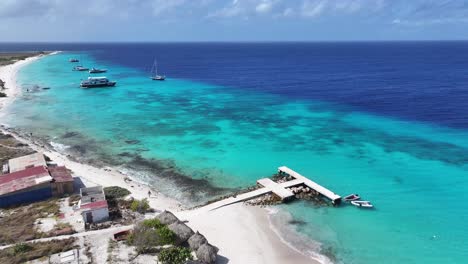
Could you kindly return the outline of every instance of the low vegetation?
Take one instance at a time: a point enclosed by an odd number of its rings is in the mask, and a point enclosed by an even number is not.
[[[24,144],[17,140],[12,136],[8,134],[4,134],[0,131],[0,163],[3,164],[9,160],[10,159],[22,156],[35,152]]]
[[[75,194],[71,195],[68,199],[68,204],[69,206],[73,206],[77,204],[78,204],[78,203],[81,198],[82,197],[78,194]]]
[[[4,217],[0,218],[0,245],[10,244],[39,238],[47,236],[47,234],[40,233],[35,228],[34,224],[37,219],[50,216],[51,215],[58,216],[60,212],[59,204],[57,199],[51,199],[49,200],[30,204],[13,208],[2,210]]]
[[[171,245],[175,243],[176,237],[175,233],[169,229],[166,225],[160,223],[158,219],[147,219],[137,224],[132,234],[129,236],[128,241],[129,244],[135,246],[138,254],[151,253],[156,252],[158,246]]]
[[[105,187],[104,190],[105,195],[107,200],[111,200],[123,198],[131,193],[130,191],[124,188],[117,186],[111,186],[109,187]]]
[[[70,238],[63,240],[54,240],[46,242],[31,243],[27,244],[21,243],[14,246],[6,249],[0,250],[0,263],[18,264],[44,257],[50,256],[50,255],[70,250],[74,248],[75,238]]]
[[[0,92],[0,97],[7,97],[7,96],[4,92]]]
[[[44,52],[25,52],[21,53],[17,52],[19,53],[0,53],[0,66],[8,65],[20,60],[23,60],[29,57],[34,56],[41,54],[44,54]]]
[[[130,206],[130,209],[135,212],[138,212],[143,214],[147,212],[150,208],[148,200],[145,198],[146,199],[139,200],[137,199],[133,200]]]
[[[158,261],[159,261],[163,264],[182,264],[187,262],[185,261],[193,260],[193,257],[190,250],[188,248],[180,247],[170,247],[172,248],[163,249],[158,255]]]

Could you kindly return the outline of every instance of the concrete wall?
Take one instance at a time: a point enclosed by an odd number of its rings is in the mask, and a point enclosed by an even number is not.
[[[88,219],[87,214],[90,213],[92,214],[92,223],[96,223],[101,222],[108,220],[109,216],[108,208],[98,208],[100,209],[89,210],[82,212],[83,219],[85,223],[88,223]]]
[[[52,197],[52,191],[49,183],[45,183],[47,184],[38,185],[33,188],[29,188],[21,191],[22,192],[17,192],[6,195],[0,196],[0,207],[7,207],[21,204],[25,203],[29,203],[38,201],[45,200]]]
[[[52,185],[52,192],[54,196],[61,197],[66,194],[70,194],[69,195],[73,194],[74,190],[73,182],[53,182]]]

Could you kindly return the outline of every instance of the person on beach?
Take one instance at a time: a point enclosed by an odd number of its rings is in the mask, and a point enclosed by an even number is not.
[[[149,199],[151,195],[151,191],[149,189],[148,193],[148,197]]]

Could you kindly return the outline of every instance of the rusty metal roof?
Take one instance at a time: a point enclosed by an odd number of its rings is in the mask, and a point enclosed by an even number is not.
[[[68,169],[64,166],[61,166],[57,167],[48,167],[50,174],[55,181],[56,182],[73,182],[73,178],[71,174]]]
[[[98,209],[103,208],[107,208],[108,206],[107,201],[105,200],[100,200],[102,201],[98,201],[85,204],[80,206],[80,210],[81,209],[84,211]]]
[[[37,185],[52,181],[52,177],[50,176],[49,172],[45,166],[37,166],[39,167],[34,167],[4,175],[0,176],[0,195],[2,195],[21,190]]]

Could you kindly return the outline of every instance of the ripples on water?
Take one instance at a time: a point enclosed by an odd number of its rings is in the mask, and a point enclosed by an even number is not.
[[[461,114],[466,105],[459,105],[458,88],[468,80],[460,74],[462,66],[452,56],[448,72],[440,54],[432,54],[436,46],[415,49],[413,44],[403,49],[397,45],[388,48],[388,56],[351,45],[347,53],[338,48],[340,57],[331,55],[338,47],[322,48],[323,56],[304,44],[294,46],[291,56],[275,55],[270,52],[279,47],[266,45],[270,53],[252,46],[248,56],[232,57],[234,47],[228,45],[215,51],[227,58],[226,69],[215,63],[213,55],[198,64],[199,55],[188,56],[184,65],[174,52],[175,62],[180,68],[168,65],[166,70],[175,74],[166,82],[150,82],[142,70],[141,54],[135,51],[132,58],[140,58],[140,65],[118,46],[106,51],[51,56],[24,69],[19,80],[26,86],[36,84],[50,86],[50,90],[27,94],[9,109],[14,113],[6,122],[14,126],[68,147],[63,150],[91,163],[99,165],[110,164],[124,168],[168,193],[195,203],[253,184],[259,178],[273,174],[278,166],[287,165],[343,195],[356,192],[376,205],[376,210],[366,211],[347,206],[339,208],[317,208],[301,201],[281,206],[292,214],[291,226],[301,233],[322,242],[322,251],[346,263],[460,263],[468,260],[464,247],[468,232],[463,216],[468,215],[468,207],[461,202],[467,189],[468,134]],[[111,69],[108,76],[119,81],[117,88],[87,90],[77,89],[77,83],[85,74],[68,71],[71,66],[66,61],[69,56],[80,56],[86,63]],[[266,75],[269,69],[276,73],[283,69],[286,77]],[[206,82],[196,82],[174,78],[178,76],[194,80],[198,76]],[[358,111],[349,105],[379,113],[371,114]],[[115,50],[120,50],[122,58],[112,57]],[[442,97],[435,98],[436,91],[445,91]],[[415,119],[434,122],[425,124],[410,120]],[[451,84],[442,80],[450,75]],[[254,75],[258,75],[257,82],[251,81]],[[326,98],[333,103],[316,100]],[[407,56],[406,64],[398,65]],[[202,49],[190,45],[187,49]],[[277,60],[285,63],[270,63]]]

